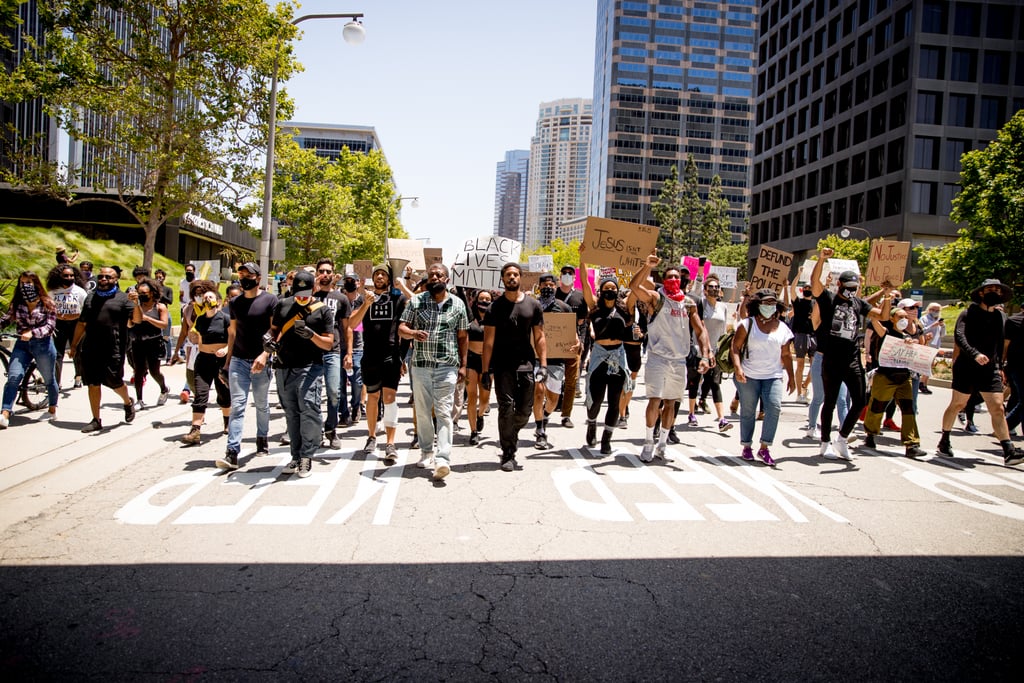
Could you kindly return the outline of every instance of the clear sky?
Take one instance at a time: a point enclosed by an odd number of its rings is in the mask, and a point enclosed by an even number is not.
[[[411,238],[431,238],[430,246],[444,248],[445,262],[450,264],[462,240],[492,233],[496,165],[510,149],[529,149],[540,102],[569,97],[592,97],[596,0],[355,0],[351,1],[307,0],[296,15],[348,11],[365,13],[366,42],[354,47],[340,38],[344,20],[312,20],[303,22],[295,51],[305,70],[283,85],[295,101],[295,121],[374,126],[402,196],[420,196],[419,209],[405,204],[401,219]]]

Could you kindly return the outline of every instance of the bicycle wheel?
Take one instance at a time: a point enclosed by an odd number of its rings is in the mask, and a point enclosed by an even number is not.
[[[48,405],[48,396],[46,384],[41,373],[33,362],[29,367],[21,386],[20,394],[21,402],[30,410],[38,410]]]

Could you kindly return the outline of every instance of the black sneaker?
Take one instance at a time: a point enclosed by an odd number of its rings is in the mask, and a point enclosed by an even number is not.
[[[469,444],[474,446],[479,445],[480,441],[480,435],[478,431],[472,431],[469,440]]]
[[[103,429],[101,423],[98,419],[94,419],[84,427],[81,431],[83,433],[91,433],[100,431]]]
[[[388,465],[392,465],[396,463],[397,459],[397,447],[392,443],[387,443],[384,447],[384,462]]]
[[[669,430],[667,437],[667,442],[671,444],[676,445],[680,443],[680,440],[674,428]]]
[[[873,434],[867,434],[864,444],[865,448],[871,449],[875,449],[876,447],[875,439]]]
[[[298,462],[297,475],[298,477],[303,478],[309,477],[311,474],[311,458],[300,458]]]
[[[905,456],[911,458],[916,458],[925,456],[927,453],[917,445],[906,446]]]
[[[501,465],[501,469],[506,472],[511,472],[515,470],[516,462],[514,457],[510,457],[508,458],[503,458]]]
[[[269,455],[269,446],[267,437],[262,437],[256,436],[256,456],[262,456]]]
[[[937,454],[947,457],[955,457],[949,441],[940,441],[936,448]]]
[[[547,439],[546,434],[541,433],[536,440],[535,447],[538,450],[548,450],[554,447],[552,445]]]
[[[124,412],[125,422],[131,424],[135,418],[136,413],[135,409],[134,404],[129,403],[124,405]]]
[[[342,444],[341,439],[337,435],[335,431],[325,433],[325,437],[328,443],[328,447],[333,450],[337,450],[341,448]]]
[[[484,419],[482,415],[479,415],[476,419],[476,431],[481,432],[483,428],[484,424]]]
[[[293,474],[298,471],[299,467],[299,459],[293,459],[283,468],[282,472],[285,474]]]
[[[1015,447],[1010,451],[1005,452],[1004,459],[1004,465],[1009,466],[1013,466],[1024,462],[1024,451]]]
[[[218,458],[215,462],[216,466],[221,469],[230,470],[238,469],[238,453],[235,451],[227,449],[223,458]]]

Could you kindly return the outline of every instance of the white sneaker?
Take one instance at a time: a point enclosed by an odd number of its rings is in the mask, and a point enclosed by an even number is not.
[[[416,464],[417,468],[425,469],[433,465],[434,458],[433,454],[423,454],[420,458]]]
[[[9,418],[0,414],[0,429],[5,429],[9,427]]]
[[[849,449],[847,438],[837,434],[832,441],[832,445],[837,456],[842,459],[849,461],[852,460]]]
[[[810,426],[805,429],[805,435],[807,439],[813,440],[818,438],[818,428],[814,426]]]
[[[640,453],[639,458],[643,463],[649,463],[653,461],[654,457],[653,452],[654,444],[649,442],[645,442]]]
[[[667,461],[668,459],[666,453],[666,445],[660,443],[655,446],[654,453],[654,457],[662,459]]]
[[[830,442],[825,442],[820,444],[819,455],[829,459],[836,459],[839,457]]]
[[[47,410],[42,413],[37,419],[38,422],[52,421],[56,419],[56,413],[52,413]]]
[[[809,405],[810,401],[809,396],[805,393],[798,395],[798,402],[805,405]]]
[[[450,472],[450,467],[446,461],[440,460],[433,474],[433,480],[440,480],[446,477]]]

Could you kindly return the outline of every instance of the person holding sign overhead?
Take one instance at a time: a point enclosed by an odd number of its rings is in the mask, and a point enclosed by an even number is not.
[[[649,310],[647,363],[645,373],[648,403],[646,410],[646,435],[640,458],[644,462],[651,462],[655,456],[664,458],[669,429],[674,421],[676,403],[682,399],[686,383],[686,362],[691,346],[691,328],[696,334],[700,351],[698,372],[705,372],[714,365],[707,333],[694,300],[685,294],[689,279],[689,271],[677,265],[667,265],[662,277],[663,286],[655,291],[647,286],[648,275],[661,262],[655,251],[648,256],[643,266],[634,274],[629,286],[636,296]],[[653,444],[655,424],[660,416],[662,420],[657,447]]]

